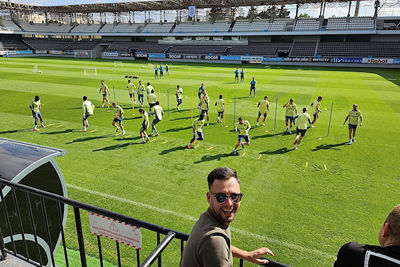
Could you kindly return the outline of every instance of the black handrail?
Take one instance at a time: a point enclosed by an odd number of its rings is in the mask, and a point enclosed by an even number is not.
[[[10,181],[0,177],[0,184],[4,184],[14,188],[18,189],[52,200],[56,200],[63,203],[63,204],[67,204],[73,207],[89,211],[121,221],[133,225],[153,231],[161,234],[166,235],[170,232],[176,233],[175,238],[180,239],[187,241],[189,235],[175,230],[164,227],[140,220],[136,219],[132,217],[120,214],[104,209],[88,204],[80,202],[49,192],[34,188],[24,185],[16,183]]]
[[[146,259],[142,264],[140,267],[149,267],[161,254],[164,249],[165,249],[175,236],[175,233],[173,232],[169,232],[165,237],[158,245],[153,251]]]

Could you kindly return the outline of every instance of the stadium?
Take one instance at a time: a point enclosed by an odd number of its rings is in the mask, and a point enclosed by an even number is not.
[[[262,255],[272,261],[264,266],[332,266],[342,245],[351,242],[378,245],[378,234],[388,212],[400,203],[399,146],[400,117],[398,109],[400,98],[400,7],[398,1],[368,1],[293,0],[264,1],[162,0],[45,5],[0,0],[0,95],[3,103],[0,113],[3,122],[0,138],[0,262],[14,266],[179,266],[183,249],[194,224],[207,208],[207,175],[217,167],[227,166],[237,171],[243,196],[240,209],[231,225],[232,244],[249,252],[267,246],[275,255]],[[306,108],[311,119],[300,145],[296,131],[299,122],[289,129],[286,123],[288,99],[295,99],[297,116]],[[348,118],[355,103],[362,113],[362,125],[358,125],[356,137],[349,138]],[[239,117],[250,124],[248,143],[238,142]],[[139,98],[139,79],[146,89],[154,88],[153,103],[146,91],[143,102]],[[143,132],[144,111],[149,114],[148,140]],[[253,263],[235,258],[232,266],[258,266]],[[205,108],[207,116],[202,127],[193,126]],[[218,113],[218,98],[223,100],[224,116]],[[191,138],[201,128],[201,138],[192,142]],[[163,108],[163,115],[158,115],[152,104]],[[154,135],[151,124],[159,118]]]

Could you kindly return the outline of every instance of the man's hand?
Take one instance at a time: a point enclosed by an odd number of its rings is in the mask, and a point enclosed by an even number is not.
[[[263,247],[256,250],[249,252],[248,253],[248,257],[247,255],[246,260],[257,264],[268,264],[269,262],[268,260],[264,259],[260,259],[263,255],[267,254],[273,256],[274,256],[273,252],[270,249]]]

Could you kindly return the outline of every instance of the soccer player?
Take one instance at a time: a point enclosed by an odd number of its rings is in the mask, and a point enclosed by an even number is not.
[[[164,74],[164,72],[163,65],[161,64],[159,69],[160,71],[160,79],[163,78]]]
[[[204,122],[204,115],[200,115],[199,118],[194,120],[192,125],[193,129],[193,136],[190,142],[187,146],[188,149],[192,148],[192,145],[194,145],[196,139],[199,140],[204,140],[203,130]]]
[[[204,89],[202,96],[201,94],[200,109],[200,115],[206,116],[207,118],[207,127],[209,124],[209,103],[210,99],[206,91]]]
[[[122,132],[121,136],[125,135],[125,131],[123,125],[122,126],[123,118],[124,111],[121,106],[117,105],[117,103],[115,102],[113,102],[112,105],[114,109],[114,118],[112,124],[116,129],[116,132],[118,132],[121,127]],[[119,128],[116,124],[117,121],[119,124]]]
[[[257,119],[256,123],[256,127],[258,127],[259,120],[261,116],[262,114],[263,116],[262,126],[265,126],[265,122],[267,115],[267,110],[269,114],[270,113],[270,109],[269,105],[268,96],[264,96],[264,97],[258,104],[259,110]]]
[[[291,98],[287,103],[283,105],[283,108],[286,108],[285,118],[286,128],[286,132],[292,133],[292,123],[295,124],[294,118],[298,113],[297,106],[294,102],[294,99]],[[288,122],[289,120],[290,122],[290,127],[289,129]]]
[[[216,100],[215,105],[217,108],[218,115],[217,122],[218,123],[222,123],[224,114],[224,102],[222,94],[220,94],[219,97],[220,98]]]
[[[238,138],[238,142],[235,147],[233,152],[231,152],[235,155],[237,155],[237,149],[239,146],[241,144],[243,149],[245,144],[248,146],[250,145],[250,138],[248,133],[251,128],[251,126],[249,122],[247,121],[245,121],[240,117],[239,116],[238,121],[235,125],[235,133],[239,132]],[[246,143],[244,143],[242,142],[243,138]]]
[[[169,67],[166,63],[165,69],[166,67],[166,75],[169,76]]]
[[[31,101],[31,105],[29,105],[30,109],[31,109],[34,120],[34,127],[33,131],[39,131],[39,129],[37,129],[37,123],[39,118],[41,122],[41,127],[45,128],[45,125],[44,125],[41,113],[41,105],[39,96],[35,96],[34,100]]]
[[[142,139],[141,143],[143,144],[149,141],[149,138],[146,132],[149,126],[149,118],[148,113],[141,108],[140,107],[139,112],[142,116],[143,120],[141,126],[140,132],[140,136]],[[146,136],[146,142],[144,139]]]
[[[137,95],[138,93],[138,100],[141,106],[142,107],[143,107],[144,99],[145,87],[141,80],[140,80],[138,84]]]
[[[308,122],[310,125],[310,127],[314,127],[311,121],[311,117],[310,116],[307,112],[307,108],[305,106],[303,109],[303,113],[299,114],[298,115],[294,117],[294,119],[298,119],[296,131],[296,137],[294,142],[294,146],[293,150],[296,150],[304,137],[308,128],[307,125]]]
[[[155,136],[158,136],[159,134],[155,126],[156,124],[162,120],[162,115],[163,117],[164,112],[162,108],[159,104],[159,101],[156,101],[154,108],[153,106],[154,112],[150,114],[155,116],[152,122],[152,130],[150,136],[152,136],[155,131]]]
[[[200,102],[201,100],[201,96],[204,92],[205,91],[205,87],[203,83],[202,82],[198,90],[198,96]]]
[[[110,103],[108,97],[110,94],[109,88],[108,87],[104,82],[104,80],[101,81],[101,86],[99,90],[99,93],[102,93],[103,99],[102,97],[103,104],[102,102],[101,108],[105,107],[104,106],[105,101],[107,101],[108,109],[110,105]]]
[[[253,77],[250,83],[250,91],[249,98],[251,95],[252,91],[254,91],[254,98],[256,95],[256,82],[254,77]]]
[[[239,82],[239,72],[238,68],[236,68],[235,73],[235,77],[234,82],[237,83]]]
[[[317,120],[319,116],[320,111],[321,113],[320,106],[320,102],[321,102],[323,97],[322,96],[318,96],[317,100],[315,100],[311,103],[311,107],[313,107],[313,119],[312,124],[314,124]]]
[[[149,82],[147,82],[146,91],[147,95],[147,99],[148,99],[151,92],[152,91],[154,91],[153,85],[152,87]]]
[[[240,81],[243,82],[244,82],[244,75],[245,73],[243,69],[242,69],[240,73]]]
[[[126,88],[128,89],[130,98],[132,103],[132,105],[136,104],[135,95],[135,90],[133,90],[137,87],[129,80],[128,79],[128,84]]]
[[[353,104],[353,108],[348,114],[343,124],[344,126],[347,120],[348,120],[349,137],[349,141],[348,145],[352,145],[351,144],[356,142],[355,139],[356,131],[358,123],[358,119],[360,119],[360,127],[361,127],[363,122],[363,118],[361,113],[358,109],[357,110],[358,106],[357,104]]]
[[[156,65],[154,70],[155,72],[155,79],[158,79],[158,68]]]
[[[151,92],[148,96],[149,106],[149,112],[151,112],[153,107],[156,105],[157,100],[157,96],[154,94],[154,90],[151,90]]]
[[[177,110],[180,110],[180,107],[179,107],[182,103],[182,97],[183,91],[181,87],[179,86],[181,85],[177,85],[176,94],[175,92],[177,103]]]
[[[94,109],[95,107],[91,101],[87,100],[87,96],[83,96],[83,111],[84,109],[83,118],[83,127],[82,131],[85,132],[89,126],[88,119],[88,117],[94,114]]]

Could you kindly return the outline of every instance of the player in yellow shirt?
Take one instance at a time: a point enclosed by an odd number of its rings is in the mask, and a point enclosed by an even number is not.
[[[150,94],[151,94],[152,90],[154,93],[154,89],[153,86],[150,85],[150,82],[147,82],[146,91],[147,95],[147,99],[148,99]]]
[[[164,112],[162,108],[159,104],[159,101],[156,101],[155,105],[153,108],[154,112],[150,114],[155,116],[152,122],[152,130],[150,135],[152,136],[155,131],[155,136],[158,136],[159,134],[155,126],[156,126],[156,124],[162,120],[162,115],[163,117]]]
[[[145,87],[141,80],[140,80],[138,84],[137,94],[138,96],[138,100],[141,106],[142,107],[143,107],[144,99]]]
[[[232,153],[235,155],[237,155],[237,147],[238,149],[239,145],[242,145],[242,148],[244,148],[244,143],[241,141],[244,139],[246,145],[249,146],[250,144],[250,140],[249,135],[248,133],[251,128],[251,126],[249,122],[248,121],[244,121],[240,116],[238,119],[238,121],[235,125],[235,133],[239,133],[238,137],[238,141]]]
[[[323,97],[322,96],[318,96],[317,100],[314,100],[311,104],[312,109],[313,107],[313,119],[312,124],[316,124],[315,123],[319,117],[319,113],[321,112],[320,106],[320,102],[321,102]]]
[[[115,102],[113,102],[112,105],[114,109],[114,118],[112,124],[116,129],[116,132],[118,132],[121,127],[122,132],[121,136],[125,135],[125,131],[123,125],[122,126],[124,111],[121,106],[117,105],[117,103]],[[118,122],[119,123],[119,127],[115,124]]]
[[[126,88],[128,89],[129,95],[133,106],[134,105],[136,104],[135,95],[135,90],[136,86],[132,83],[130,82],[132,81],[128,80],[128,84]]]
[[[175,92],[177,103],[177,110],[180,110],[180,107],[179,107],[182,103],[182,97],[183,91],[181,87],[179,86],[181,85],[177,85],[176,94]]]
[[[294,118],[298,113],[297,106],[294,102],[294,99],[291,98],[287,103],[283,105],[283,108],[286,108],[285,118],[286,128],[286,132],[292,133],[292,123],[295,124],[295,122]],[[288,121],[290,121],[290,129],[288,126]]]
[[[307,113],[307,109],[305,106],[303,109],[303,113],[297,115],[294,119],[298,119],[297,120],[296,137],[294,142],[294,146],[293,150],[296,150],[301,142],[305,135],[307,130],[309,127],[307,127],[307,123],[309,123],[311,128],[312,127],[314,127],[312,124],[310,115]]]
[[[267,115],[267,110],[269,114],[270,112],[269,102],[268,99],[269,99],[268,96],[264,96],[263,100],[261,100],[258,104],[259,110],[256,125],[257,128],[258,126],[259,120],[261,116],[262,114],[263,116],[262,126],[265,126],[265,122]]]
[[[110,105],[110,103],[108,97],[110,94],[109,88],[108,87],[104,82],[104,80],[101,81],[101,86],[99,90],[99,93],[101,93],[103,97],[102,99],[103,103],[102,102],[101,108],[105,107],[104,106],[105,101],[107,101],[108,109]]]
[[[351,144],[356,142],[355,139],[356,131],[358,123],[358,119],[360,119],[360,127],[361,127],[363,122],[363,118],[361,113],[358,109],[358,105],[357,104],[353,104],[353,108],[348,114],[343,124],[344,126],[347,120],[348,120],[349,137],[349,141],[348,145],[352,145]]]
[[[152,112],[152,108],[156,105],[157,100],[157,96],[154,94],[154,90],[152,90],[150,94],[148,96],[149,108],[149,112]]]
[[[85,96],[83,96],[83,111],[84,109],[83,118],[83,127],[82,131],[85,132],[89,126],[88,119],[88,117],[94,114],[94,109],[95,107],[91,101],[87,100],[87,97]]]
[[[149,126],[149,118],[148,113],[141,108],[140,107],[139,112],[142,116],[143,119],[140,130],[140,136],[142,139],[141,143],[143,144],[148,142],[149,140],[149,138],[146,132]],[[146,142],[144,139],[146,136]]]
[[[207,125],[209,125],[209,103],[210,99],[206,91],[207,90],[204,90],[201,96],[201,100],[199,105],[200,107],[200,115],[206,116],[207,120]]]
[[[187,146],[188,149],[192,148],[192,145],[194,145],[196,139],[199,140],[204,140],[203,130],[204,122],[204,115],[200,115],[199,118],[194,120],[192,124],[193,132],[193,136],[190,142]]]
[[[30,107],[34,120],[34,127],[33,131],[39,131],[39,129],[37,129],[37,124],[39,118],[41,122],[41,126],[44,128],[45,126],[43,122],[42,116],[41,113],[41,107],[40,98],[39,96],[35,96],[34,100],[32,100]]]
[[[224,114],[224,105],[225,105],[222,94],[220,94],[219,97],[220,98],[216,100],[215,105],[217,108],[218,115],[217,122],[218,123],[222,123]]]

